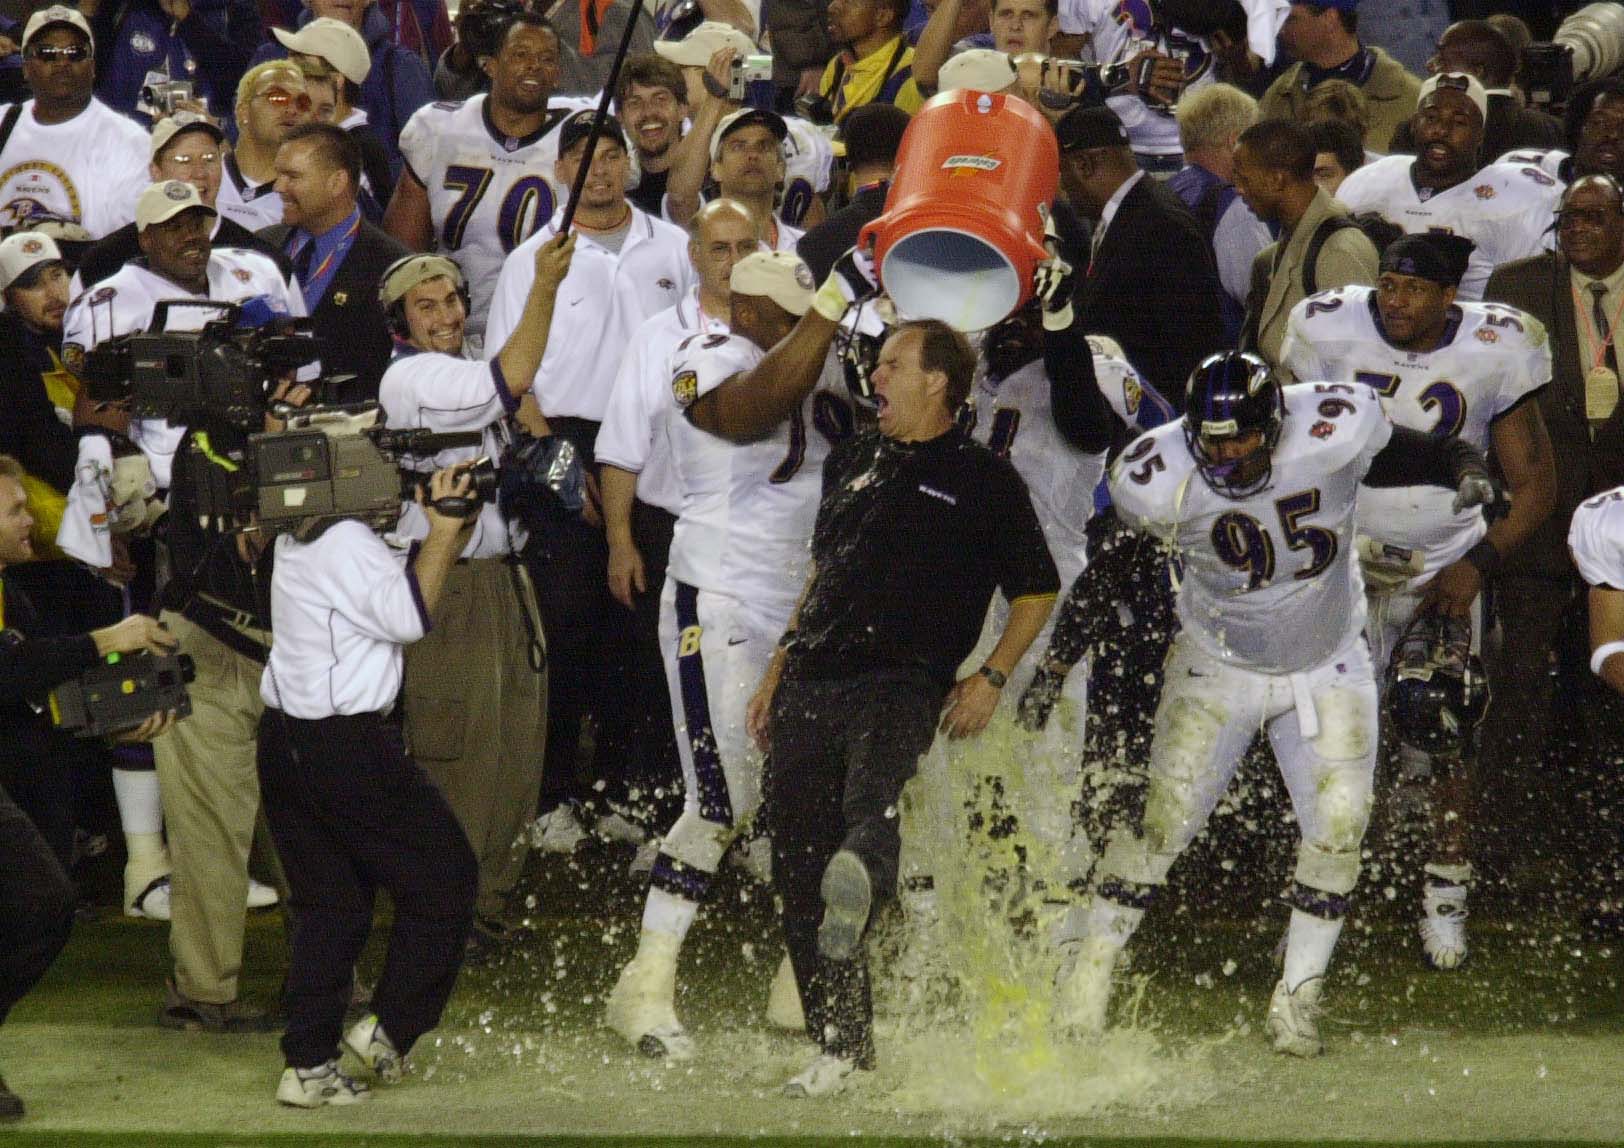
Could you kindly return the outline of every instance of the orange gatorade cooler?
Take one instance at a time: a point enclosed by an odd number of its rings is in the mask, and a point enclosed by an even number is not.
[[[1054,133],[1040,113],[1018,97],[959,90],[941,93],[923,104],[904,133],[884,213],[862,229],[858,246],[870,250],[882,285],[904,318],[937,318],[962,331],[977,331],[999,323],[1028,299],[1036,265],[1048,256],[1043,245],[1045,221],[1059,183],[1059,152]]]

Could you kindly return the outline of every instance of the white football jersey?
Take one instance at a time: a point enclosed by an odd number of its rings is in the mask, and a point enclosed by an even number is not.
[[[829,191],[834,155],[830,139],[814,123],[798,117],[784,117],[789,133],[783,145],[785,165],[784,189],[780,201],[778,217],[795,228],[801,226],[814,197]]]
[[[1533,166],[1565,185],[1569,180],[1570,172],[1568,162],[1570,156],[1567,151],[1560,149],[1525,149],[1508,152],[1495,161],[1496,164],[1506,164],[1520,166]]]
[[[34,214],[46,213],[77,221],[97,240],[134,221],[137,198],[152,181],[148,172],[150,137],[139,125],[93,98],[83,112],[65,122],[45,126],[35,121],[33,100],[26,101],[9,139],[0,153],[0,227],[13,228]]]
[[[1574,512],[1568,537],[1568,546],[1574,562],[1585,582],[1590,585],[1624,590],[1624,486],[1587,499]]]
[[[1480,300],[1490,274],[1500,264],[1540,254],[1562,190],[1557,180],[1537,166],[1500,163],[1489,165],[1461,183],[1423,199],[1411,178],[1412,156],[1394,155],[1370,163],[1350,174],[1340,187],[1336,198],[1353,213],[1374,212],[1408,234],[1443,232],[1464,236],[1476,244],[1458,293],[1462,300]]]
[[[498,462],[506,442],[497,425],[518,407],[496,363],[407,348],[398,350],[380,382],[379,401],[387,427],[398,429],[425,428],[436,433],[483,432],[481,445],[443,450],[428,456],[401,459],[401,466],[425,475],[484,456]],[[461,554],[470,559],[505,555],[522,547],[526,535],[515,525],[512,531],[493,500],[483,503],[472,533]],[[429,523],[425,511],[413,500],[403,501],[402,514],[394,533],[400,538],[414,540],[428,537]]]
[[[672,458],[672,421],[682,416],[672,399],[670,357],[685,340],[697,333],[726,335],[729,330],[726,320],[703,313],[696,288],[673,307],[648,318],[634,333],[620,366],[595,444],[595,460],[637,474],[636,497],[642,501],[679,515],[682,508],[682,493]]]
[[[76,373],[82,373],[86,351],[118,335],[148,331],[158,303],[167,300],[194,300],[198,298],[185,288],[149,269],[144,262],[133,262],[72,300],[64,316],[63,361]],[[241,302],[262,295],[274,310],[300,318],[307,314],[301,293],[290,289],[275,262],[260,252],[234,248],[213,248],[208,265],[208,299],[218,302]],[[170,486],[173,458],[186,429],[155,418],[132,421],[130,437],[150,459],[154,480],[162,490]],[[221,314],[207,307],[170,307],[163,330],[196,331]]]
[[[1430,352],[1411,352],[1392,346],[1383,335],[1374,288],[1353,286],[1320,293],[1297,304],[1290,313],[1281,360],[1301,382],[1362,382],[1377,391],[1393,424],[1445,438],[1460,438],[1487,453],[1493,420],[1545,386],[1551,379],[1551,356],[1546,330],[1537,319],[1505,304],[1455,304],[1440,347]],[[1452,511],[1454,492],[1434,485],[1393,488],[1366,488],[1359,496],[1358,522],[1360,533],[1391,545],[1424,551],[1426,577],[1459,558],[1488,530],[1477,507],[1457,514]]]
[[[221,180],[216,199],[216,209],[223,216],[231,219],[248,230],[255,231],[281,223],[283,215],[283,199],[275,189],[275,179],[259,184],[252,184],[242,173],[234,156],[228,154],[224,159]]]
[[[1216,83],[1213,52],[1207,40],[1178,31],[1158,28],[1148,0],[1063,0],[1059,11],[1062,32],[1087,35],[1090,41],[1080,54],[1082,61],[1106,65],[1124,62],[1150,48],[1184,59],[1185,93]],[[1183,154],[1177,122],[1170,111],[1154,108],[1135,95],[1111,96],[1106,102],[1121,119],[1136,152],[1174,156]]]
[[[678,411],[669,419],[674,465],[683,493],[682,510],[675,528],[668,568],[672,577],[700,589],[726,594],[747,603],[768,632],[780,632],[792,614],[806,578],[811,536],[821,495],[823,464],[832,445],[855,433],[855,417],[839,366],[830,358],[815,390],[788,419],[767,436],[749,444],[735,444],[695,427],[681,411],[728,379],[759,364],[765,353],[752,342],[736,335],[702,334],[688,338],[670,358],[670,394]]]
[[[1176,609],[1183,629],[1210,656],[1253,671],[1275,674],[1299,673],[1321,665],[1364,629],[1366,611],[1362,578],[1355,560],[1354,513],[1360,484],[1374,457],[1388,443],[1393,429],[1373,392],[1355,384],[1321,383],[1285,387],[1285,419],[1274,451],[1271,480],[1261,492],[1239,499],[1217,494],[1200,474],[1186,442],[1183,421],[1172,422],[1140,436],[1113,464],[1110,476],[1111,499],[1124,521],[1168,540],[1182,565]]]
[[[552,217],[568,198],[568,189],[556,185],[554,171],[558,149],[557,129],[572,112],[593,106],[585,99],[551,98],[542,128],[531,136],[513,139],[498,132],[487,112],[488,95],[480,94],[460,102],[434,102],[415,111],[401,132],[399,146],[406,165],[427,191],[434,233],[434,249],[452,257],[460,266],[470,289],[469,334],[482,336],[495,284],[506,256]]]

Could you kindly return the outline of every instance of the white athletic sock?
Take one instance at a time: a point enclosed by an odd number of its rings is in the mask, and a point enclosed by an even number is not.
[[[1294,991],[1306,981],[1325,974],[1343,925],[1343,919],[1328,920],[1293,908],[1290,915],[1283,974],[1288,989]]]
[[[680,897],[661,889],[651,888],[648,894],[642,920],[642,930],[673,936],[680,946],[696,918],[699,906],[696,902]]]
[[[111,773],[123,831],[128,841],[133,835],[162,836],[163,819],[159,784],[156,772],[151,770],[133,770],[114,768]]]

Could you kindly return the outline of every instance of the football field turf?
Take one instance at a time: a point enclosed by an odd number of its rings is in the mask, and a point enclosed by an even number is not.
[[[1226,1144],[1624,1142],[1624,1026],[1617,941],[1571,934],[1555,911],[1532,917],[1492,911],[1474,918],[1474,953],[1465,970],[1441,975],[1421,968],[1403,895],[1388,899],[1378,881],[1336,959],[1324,1029],[1328,1055],[1305,1063],[1269,1051],[1261,1022],[1275,973],[1268,955],[1283,913],[1208,855],[1189,870],[1206,892],[1152,915],[1137,941],[1116,1015],[1129,1023],[1091,1046],[1049,1040],[1043,994],[990,969],[985,986],[905,1004],[898,989],[881,985],[880,1070],[845,1095],[814,1102],[781,1099],[778,1086],[810,1056],[805,1039],[771,1030],[763,1017],[766,988],[782,951],[765,900],[730,873],[684,954],[678,1004],[702,1050],[695,1064],[670,1067],[632,1054],[599,1024],[603,997],[634,944],[640,891],[620,874],[626,855],[594,846],[571,860],[540,858],[531,865],[534,939],[496,964],[465,971],[444,1026],[419,1045],[412,1077],[359,1107],[301,1113],[272,1102],[280,1062],[274,1036],[215,1037],[156,1028],[167,942],[163,926],[107,916],[81,925],[60,963],[0,1032],[0,1070],[30,1105],[30,1118],[0,1143],[84,1146],[414,1145],[579,1142],[680,1147],[734,1140],[769,1146],[826,1144],[862,1136],[865,1143]],[[261,1005],[273,1002],[284,952],[280,916],[272,912],[251,921],[245,996]]]

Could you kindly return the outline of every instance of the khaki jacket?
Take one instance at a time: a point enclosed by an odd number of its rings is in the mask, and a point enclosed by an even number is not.
[[[1378,47],[1370,47],[1376,59],[1369,81],[1361,88],[1369,108],[1370,122],[1363,141],[1367,149],[1384,154],[1390,151],[1390,142],[1395,130],[1412,116],[1418,103],[1421,81]],[[1304,87],[1304,64],[1296,63],[1281,74],[1268,89],[1260,102],[1259,119],[1300,119],[1308,97]]]
[[[1258,334],[1256,349],[1270,363],[1279,367],[1279,356],[1290,311],[1304,296],[1303,265],[1312,236],[1326,218],[1348,215],[1345,207],[1318,189],[1308,209],[1289,235],[1260,251],[1253,264],[1253,285],[1267,282],[1267,291],[1257,312],[1256,327]],[[1348,285],[1373,285],[1378,275],[1379,261],[1374,244],[1358,228],[1346,227],[1332,233],[1320,249],[1314,271],[1314,285],[1321,291]],[[1262,294],[1255,286],[1254,297]]]

